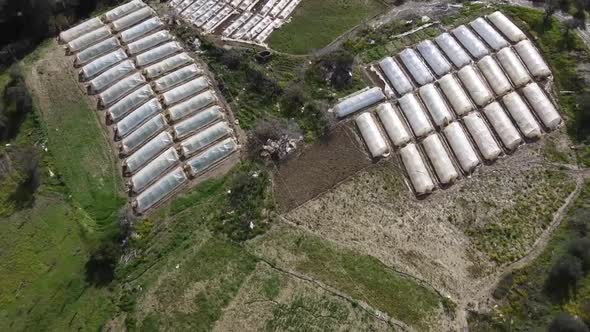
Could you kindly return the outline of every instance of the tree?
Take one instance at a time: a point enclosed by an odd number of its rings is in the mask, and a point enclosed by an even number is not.
[[[551,323],[548,328],[548,332],[590,332],[587,326],[581,321],[565,313],[560,313],[555,317]]]
[[[575,257],[576,257],[580,260],[583,271],[587,273],[590,271],[590,238],[580,238],[572,241],[568,248],[568,253]]]
[[[580,259],[571,255],[565,255],[554,264],[545,283],[545,289],[549,296],[553,297],[553,300],[561,302],[569,298],[575,292],[578,282],[584,275]]]

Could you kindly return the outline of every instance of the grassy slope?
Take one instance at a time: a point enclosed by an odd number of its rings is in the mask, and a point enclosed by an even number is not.
[[[272,34],[269,43],[270,47],[279,51],[295,54],[305,54],[324,47],[341,34],[377,14],[385,11],[386,7],[376,0],[303,0],[292,16],[291,21]]]

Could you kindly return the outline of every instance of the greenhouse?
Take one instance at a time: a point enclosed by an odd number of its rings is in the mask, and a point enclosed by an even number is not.
[[[212,123],[223,118],[222,108],[218,105],[214,105],[204,110],[199,112],[191,117],[178,123],[174,127],[174,135],[176,139],[182,139],[187,136],[199,130],[207,125]]]
[[[179,69],[158,79],[154,81],[153,86],[157,92],[161,93],[196,76],[203,74],[203,70],[195,64],[194,64]]]
[[[525,34],[511,21],[503,14],[497,11],[487,16],[487,17],[498,30],[500,30],[507,38],[513,42],[517,42],[523,40],[527,38]]]
[[[493,100],[493,96],[485,84],[471,65],[465,67],[458,71],[458,76],[461,81],[468,92],[477,106],[483,106]]]
[[[534,117],[529,109],[518,93],[512,92],[502,98],[504,104],[519,128],[525,137],[530,139],[537,138],[541,135],[541,130]]]
[[[449,33],[443,33],[435,38],[435,41],[455,66],[457,68],[461,68],[471,62],[471,58],[457,42]]]
[[[106,90],[99,94],[99,98],[101,106],[109,106],[129,93],[140,86],[145,84],[146,82],[145,78],[139,73],[136,73],[121,80]]]
[[[152,137],[161,132],[168,126],[163,115],[159,114],[148,121],[144,124],[139,127],[128,136],[124,138],[121,142],[120,151],[123,155],[129,155],[141,146]]]
[[[169,169],[179,164],[179,156],[174,148],[170,148],[164,152],[148,164],[136,174],[132,176],[129,182],[130,190],[134,193],[140,193]]]
[[[173,54],[178,52],[183,51],[183,47],[177,42],[171,41],[155,48],[151,50],[147,51],[136,56],[136,63],[139,67],[143,67],[147,65],[152,64],[161,60]]]
[[[378,103],[385,99],[385,96],[382,91],[379,87],[373,87],[373,88],[362,91],[352,96],[346,98],[337,104],[334,108],[335,113],[338,118],[342,118],[346,116],[361,110],[365,108]]]
[[[437,126],[442,127],[450,123],[453,119],[451,112],[447,106],[445,102],[436,88],[433,84],[427,84],[419,89],[419,94],[422,100]]]
[[[105,40],[87,48],[83,50],[76,54],[75,61],[75,66],[79,66],[83,65],[100,56],[107,53],[120,47],[118,39],[114,37],[112,37]]]
[[[153,17],[149,19],[124,31],[120,35],[121,41],[125,43],[129,43],[143,36],[148,34],[157,29],[158,29],[164,25],[162,21],[157,17]]]
[[[415,136],[419,138],[425,136],[429,134],[434,130],[430,123],[426,114],[423,108],[413,93],[409,93],[399,99],[400,107],[405,116],[413,131]]]
[[[465,26],[462,25],[452,30],[452,33],[474,58],[479,59],[484,56],[489,54],[489,50],[487,48],[483,43],[474,33]]]
[[[406,49],[399,53],[400,59],[408,70],[408,71],[414,79],[419,85],[423,85],[434,81],[434,78],[427,67],[413,49]]]
[[[142,38],[127,45],[126,48],[130,55],[135,55],[145,51],[153,47],[173,39],[173,37],[168,30],[162,30],[157,32],[156,32]]]
[[[99,28],[81,36],[73,40],[67,44],[68,51],[74,53],[86,48],[98,42],[111,36],[111,30],[106,26]]]
[[[109,86],[113,84],[134,71],[135,71],[135,67],[132,61],[126,60],[106,71],[90,81],[89,84],[89,93],[94,94],[100,92]]]
[[[457,115],[461,116],[469,112],[474,108],[468,97],[463,89],[458,83],[452,74],[447,74],[441,78],[438,82],[441,89],[449,101],[454,110]]]
[[[226,122],[219,122],[190,137],[181,142],[180,147],[183,156],[187,158],[198,152],[202,150],[213,143],[229,135],[233,132]]]
[[[537,83],[530,83],[523,88],[522,91],[526,99],[545,127],[551,130],[555,129],[561,122],[561,117],[554,106],[546,95],[542,90]]]
[[[191,159],[187,161],[187,167],[192,177],[195,177],[202,173],[208,169],[215,164],[226,158],[238,149],[238,146],[233,138],[228,138],[212,146],[206,150]]]
[[[422,145],[426,154],[430,161],[441,184],[447,185],[455,181],[459,176],[459,175],[444,146],[440,139],[438,134],[434,133],[423,140]]]
[[[477,65],[481,72],[496,95],[500,96],[508,92],[512,89],[510,82],[504,73],[501,68],[492,56],[486,56],[480,60]]]
[[[173,171],[167,174],[139,195],[132,204],[135,212],[140,214],[145,212],[152,207],[167,197],[184,184],[188,182],[188,180],[182,168],[178,167]]]
[[[365,112],[357,117],[355,121],[363,139],[367,146],[373,158],[382,157],[387,157],[390,153],[388,145],[387,145],[383,136],[380,131],[374,118],[370,112]]]
[[[79,37],[104,26],[103,22],[98,18],[92,18],[67,30],[60,33],[59,37],[61,41],[67,43]]]
[[[121,31],[130,27],[150,17],[155,15],[155,12],[150,8],[146,6],[118,19],[112,21],[111,25],[115,31]]]
[[[168,58],[162,61],[152,65],[144,69],[144,73],[148,79],[152,79],[167,73],[184,65],[195,62],[187,53],[181,53],[174,56]]]
[[[426,165],[419,152],[415,144],[411,143],[400,149],[400,154],[407,173],[416,194],[417,195],[422,195],[430,193],[434,190],[434,183],[427,169]]]
[[[80,75],[83,80],[87,80],[94,77],[104,71],[108,68],[114,65],[127,58],[127,54],[121,49],[119,49],[103,56],[82,67],[80,71]]]
[[[129,14],[142,8],[146,6],[146,4],[139,0],[133,0],[133,1],[117,7],[105,13],[104,17],[105,17],[106,21],[111,22]]]
[[[140,106],[128,115],[115,124],[115,133],[116,137],[121,138],[126,136],[143,123],[150,118],[157,114],[163,113],[163,109],[161,105],[155,97],[147,102]]]
[[[543,79],[551,75],[551,71],[539,53],[535,48],[530,40],[523,40],[514,46],[516,51],[523,61],[530,72],[534,77],[539,79]]]
[[[485,160],[492,161],[498,158],[502,151],[496,142],[492,134],[482,118],[476,113],[472,113],[462,118],[468,131],[471,135],[475,143]]]
[[[471,26],[482,39],[496,51],[508,46],[509,44],[490,24],[480,17],[476,19],[470,23]]]
[[[506,148],[511,151],[517,148],[520,143],[522,143],[522,139],[512,122],[498,102],[494,102],[483,108],[483,112]]]
[[[400,147],[406,144],[411,140],[411,136],[406,127],[402,119],[398,114],[394,107],[389,103],[382,103],[377,108],[377,114],[387,133],[393,143],[396,147]]]
[[[528,83],[531,79],[525,68],[511,48],[508,47],[501,50],[497,53],[497,57],[500,63],[505,70],[512,82],[517,88]]]
[[[431,40],[425,40],[416,45],[419,52],[433,71],[439,77],[443,76],[451,71],[451,66],[444,57],[440,50],[436,46]]]
[[[217,99],[213,91],[208,90],[191,98],[187,100],[169,108],[168,111],[169,118],[173,121],[177,121],[183,118],[212,104],[217,102]]]
[[[454,122],[444,128],[443,132],[461,167],[466,174],[470,174],[480,163],[476,153],[459,122]]]
[[[379,66],[387,78],[390,84],[395,90],[399,96],[401,96],[413,90],[413,86],[399,65],[395,61],[392,57],[387,57],[379,62]]]
[[[129,157],[123,162],[123,167],[126,173],[132,174],[136,172],[141,168],[149,161],[159,154],[160,152],[169,147],[173,144],[173,139],[171,134],[165,131],[155,137],[143,146]]]
[[[166,92],[161,95],[161,99],[166,106],[169,106],[177,103],[191,96],[199,93],[208,88],[210,84],[207,78],[202,76],[188,82],[174,88]]]
[[[117,122],[130,112],[137,107],[150,99],[154,96],[154,93],[148,84],[131,93],[116,103],[107,110],[107,118],[113,122]]]

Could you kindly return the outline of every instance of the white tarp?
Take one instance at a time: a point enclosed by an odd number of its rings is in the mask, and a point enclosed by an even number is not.
[[[168,58],[162,61],[152,65],[144,69],[144,73],[146,77],[152,79],[167,73],[186,64],[195,62],[187,53],[181,53],[174,56]]]
[[[162,21],[157,17],[153,17],[120,33],[122,42],[128,43],[141,37],[157,29],[158,29],[164,25]]]
[[[222,107],[215,105],[201,111],[194,115],[180,122],[174,126],[174,135],[176,139],[182,139],[187,136],[199,130],[207,125],[212,123],[223,118]]]
[[[334,108],[334,112],[338,118],[342,118],[346,116],[361,110],[365,108],[380,102],[385,99],[385,96],[379,87],[374,87],[361,92],[356,94],[343,100],[337,104]]]
[[[356,123],[358,127],[362,137],[368,148],[370,153],[373,158],[382,157],[387,157],[390,153],[389,147],[387,145],[383,136],[370,112],[366,112],[356,117]]]
[[[440,47],[446,55],[457,68],[461,68],[471,62],[469,55],[465,51],[449,33],[443,33],[435,38],[435,41]]]
[[[103,22],[98,18],[92,18],[69,29],[60,33],[60,40],[67,43],[81,36],[104,26]]]
[[[140,193],[151,183],[157,179],[169,169],[179,164],[179,156],[174,148],[170,148],[164,152],[146,166],[131,178],[129,182],[130,188],[133,193]]]
[[[419,138],[427,135],[434,131],[434,129],[430,123],[426,114],[423,108],[413,93],[410,93],[405,95],[401,98],[399,100],[400,107],[414,133],[415,136]]]
[[[408,48],[399,53],[399,57],[411,75],[418,84],[419,85],[423,85],[434,81],[434,78],[426,66],[421,59],[416,53],[413,49]]]
[[[87,80],[93,77],[122,60],[127,58],[127,54],[121,49],[118,49],[97,59],[86,65],[81,68],[80,73],[82,80]]]
[[[459,175],[454,166],[443,144],[438,135],[435,133],[423,139],[422,145],[427,156],[428,157],[441,184],[447,185],[455,181]]]
[[[478,59],[484,56],[489,54],[489,51],[486,47],[481,40],[479,40],[475,34],[465,26],[462,25],[452,30],[452,33],[474,58]]]
[[[203,74],[203,70],[195,64],[193,64],[179,69],[158,79],[153,82],[154,89],[158,92],[161,93],[186,81],[192,78]]]
[[[102,106],[108,106],[128,94],[136,88],[146,83],[145,79],[140,73],[136,73],[121,80],[106,90],[99,94],[99,99]]]
[[[484,158],[489,161],[492,161],[498,158],[502,151],[496,142],[484,121],[477,113],[471,113],[463,118],[466,128],[471,135],[476,145]]]
[[[163,108],[156,98],[153,98],[140,106],[120,121],[116,123],[115,128],[115,133],[116,137],[120,138],[124,137],[130,133],[139,126],[147,120],[155,115],[163,112]]]
[[[438,82],[441,89],[449,101],[454,110],[456,114],[460,116],[472,110],[473,106],[470,101],[467,95],[463,89],[458,83],[452,74],[447,74],[441,78]]]
[[[141,146],[152,137],[161,132],[167,127],[167,123],[163,115],[159,114],[154,117],[139,127],[121,141],[120,152],[124,155],[128,155],[130,154]]]
[[[155,46],[173,39],[173,37],[168,30],[162,30],[157,32],[153,33],[138,40],[128,44],[126,48],[130,55],[135,55],[139,53],[143,52]]]
[[[402,160],[415,192],[418,195],[424,195],[432,192],[434,188],[434,184],[424,161],[415,144],[411,143],[400,149],[400,153]]]
[[[120,100],[107,110],[107,116],[111,121],[116,122],[120,121],[124,116],[137,107],[147,101],[154,96],[154,92],[149,85],[144,85],[144,86],[134,91],[125,97]]]
[[[532,139],[541,136],[541,130],[534,117],[531,112],[518,93],[512,92],[503,97],[503,102],[509,112],[519,128],[525,137]]]
[[[85,49],[76,54],[75,63],[76,66],[84,65],[92,60],[120,47],[118,39],[114,37],[111,37]]]
[[[144,7],[130,14],[116,20],[111,23],[111,25],[115,31],[121,31],[130,27],[154,15],[155,13],[150,7]]]
[[[521,86],[531,81],[531,79],[527,71],[516,55],[511,48],[504,48],[497,53],[497,57],[500,63],[512,81],[513,84],[517,87]]]
[[[539,118],[548,129],[552,130],[556,128],[561,122],[561,118],[558,112],[549,99],[542,90],[537,83],[530,83],[524,87],[522,91],[525,97]]]
[[[498,64],[492,56],[486,56],[480,60],[477,65],[481,72],[496,95],[500,96],[510,91],[512,87],[508,79]]]
[[[495,50],[499,50],[505,47],[509,46],[509,43],[488,23],[481,17],[476,19],[470,23],[471,26],[483,40]]]
[[[104,89],[118,81],[132,72],[136,69],[132,61],[128,60],[125,60],[104,72],[89,82],[89,89],[90,93],[96,93],[100,92]]]
[[[136,56],[136,64],[141,67],[160,61],[165,58],[175,53],[182,51],[183,47],[177,42],[171,41],[146,52],[140,54]]]
[[[167,174],[139,195],[133,203],[133,207],[136,213],[143,213],[164,199],[188,181],[188,180],[182,168],[178,167],[173,171]]]
[[[483,106],[492,101],[493,97],[492,94],[479,76],[471,64],[465,67],[458,71],[458,76],[461,81],[477,106]]]
[[[185,101],[173,106],[168,109],[169,118],[173,121],[177,121],[191,114],[204,108],[205,107],[217,102],[217,98],[212,90],[208,90]]]
[[[209,87],[209,82],[206,76],[202,76],[188,82],[174,88],[166,92],[161,95],[161,99],[166,106],[172,105],[182,101],[189,97],[201,92]]]
[[[483,112],[504,145],[509,150],[514,150],[522,141],[522,139],[511,121],[498,102],[494,102],[484,107]]]
[[[204,149],[208,146],[217,141],[227,136],[231,135],[232,131],[226,122],[221,121],[215,124],[182,141],[180,147],[182,154],[185,158],[187,158],[200,151]]]
[[[139,0],[134,0],[106,12],[104,16],[106,20],[110,22],[118,19],[140,9],[147,6],[146,4]]]
[[[111,32],[108,26],[103,27],[99,28],[81,36],[73,40],[67,44],[67,47],[70,52],[77,52],[90,46],[98,42],[111,36]]]
[[[256,14],[245,24],[235,32],[232,36],[232,38],[238,39],[242,39],[242,37],[264,18],[263,17],[259,15]]]
[[[450,111],[445,102],[438,91],[433,84],[429,84],[422,86],[419,90],[419,94],[436,125],[440,127],[443,127],[452,121],[453,117]]]
[[[497,11],[487,16],[487,17],[492,23],[497,28],[509,39],[513,42],[517,42],[523,40],[527,38],[525,34],[512,22],[505,16],[501,12]]]
[[[228,37],[231,35],[250,18],[253,14],[252,12],[243,12],[240,16],[227,27],[222,33],[223,36]]]
[[[238,146],[232,138],[228,138],[212,146],[206,150],[191,159],[187,163],[188,169],[190,172],[191,176],[196,177],[201,173],[205,171],[218,162],[224,159],[237,150]]]
[[[535,78],[542,79],[547,77],[551,75],[551,71],[539,53],[535,48],[530,40],[524,40],[513,46],[531,73]]]
[[[418,50],[427,63],[437,76],[442,76],[446,74],[452,70],[451,66],[445,58],[441,52],[431,40],[424,40],[417,45]]]
[[[443,131],[448,142],[464,172],[468,174],[472,172],[480,163],[476,153],[461,126],[458,122],[453,122],[446,127]]]
[[[381,104],[377,107],[377,113],[381,122],[387,133],[394,145],[398,147],[402,146],[406,144],[411,140],[411,136],[406,128],[402,119],[398,114],[398,113],[389,102]]]
[[[380,67],[387,78],[390,84],[400,96],[412,91],[413,87],[406,75],[401,68],[394,59],[390,57],[386,57],[378,63]]]
[[[165,131],[164,131],[152,139],[129,157],[122,163],[126,173],[133,174],[145,165],[149,161],[158,155],[159,153],[173,144],[173,139],[171,134]]]

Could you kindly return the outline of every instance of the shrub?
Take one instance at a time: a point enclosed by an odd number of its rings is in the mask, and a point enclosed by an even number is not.
[[[573,256],[578,258],[580,260],[583,271],[586,273],[590,270],[590,238],[579,238],[581,239],[576,239],[571,242],[568,248],[568,253]]]
[[[565,255],[554,264],[545,283],[545,289],[549,296],[555,301],[561,302],[568,299],[575,292],[578,281],[583,277],[582,263],[578,258],[570,255]]]
[[[555,317],[551,323],[548,328],[548,332],[588,332],[590,331],[586,325],[581,321],[565,313],[560,313]]]

